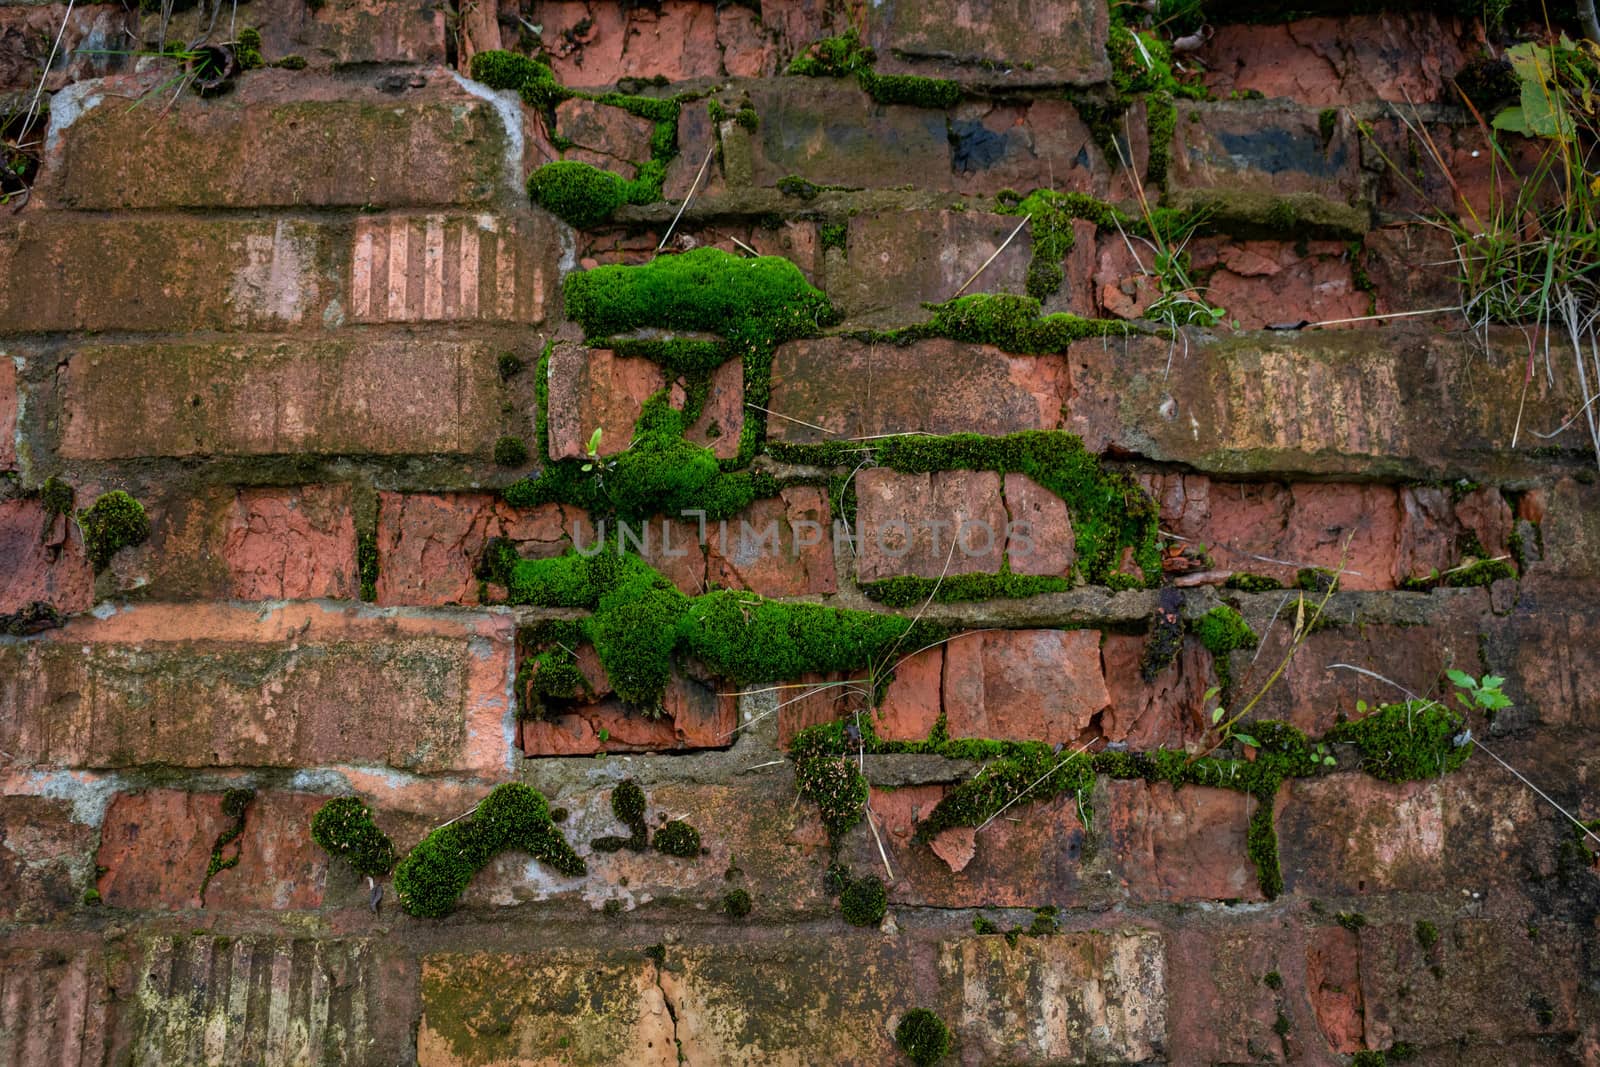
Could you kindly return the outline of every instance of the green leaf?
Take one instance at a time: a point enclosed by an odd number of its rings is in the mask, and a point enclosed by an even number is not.
[[[1512,105],[1499,112],[1493,119],[1491,124],[1494,129],[1529,136],[1533,135],[1535,131],[1530,126],[1522,107],[1518,105]]]
[[[1451,682],[1458,686],[1466,689],[1473,690],[1478,687],[1477,681],[1467,674],[1459,670],[1451,669],[1446,672]]]
[[[1498,690],[1504,683],[1506,679],[1503,677],[1490,675],[1482,677],[1480,685],[1483,689],[1490,690]]]
[[[587,446],[587,451],[590,456],[594,456],[598,453],[598,449],[601,442],[603,431],[601,427],[597,427],[592,434]]]
[[[1218,708],[1214,709],[1212,716],[1212,721],[1213,725],[1219,722],[1225,713],[1225,709],[1219,706]]]
[[[1239,733],[1234,735],[1235,739],[1243,744],[1253,748],[1260,748],[1261,746],[1257,740],[1252,736],[1247,734]]]

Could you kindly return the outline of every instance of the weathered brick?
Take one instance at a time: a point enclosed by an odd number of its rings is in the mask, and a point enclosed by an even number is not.
[[[894,665],[893,677],[878,708],[874,724],[877,735],[888,740],[919,741],[928,739],[943,709],[942,700],[945,657],[944,645],[909,654]]]
[[[86,889],[93,884],[93,855],[96,834],[94,827],[76,818],[71,801],[41,796],[15,795],[9,790],[22,784],[6,782],[6,791],[0,794],[0,915],[10,922],[48,921],[58,913],[79,905]]]
[[[1167,960],[1166,979],[1169,1047],[1197,1063],[1284,1063],[1286,1038],[1275,1030],[1281,1017],[1292,1025],[1296,1040],[1315,1024],[1300,1007],[1306,1003],[1302,970],[1296,965],[1304,935],[1293,918],[1255,916],[1220,927],[1176,922],[1166,935]],[[1277,973],[1277,989],[1264,982],[1267,975]]]
[[[830,504],[825,490],[815,486],[794,486],[782,489],[779,496],[755,502],[738,516],[724,537],[720,524],[714,537],[708,527],[706,544],[708,581],[720,587],[748,589],[770,598],[837,592]]]
[[[858,473],[857,581],[868,582],[900,575],[940,576],[1000,572],[1006,541],[1007,520],[1002,501],[999,475],[989,471],[945,471],[908,475],[877,467]]]
[[[150,456],[311,454],[488,454],[500,428],[500,391],[493,346],[483,343],[412,339],[402,342],[362,338],[347,340],[88,346],[72,354],[58,381],[63,411],[58,449],[62,456],[75,459],[120,459]],[[441,377],[451,382],[450,388],[438,388]]]
[[[1210,655],[1195,637],[1186,637],[1175,660],[1148,682],[1143,677],[1143,658],[1148,636],[1106,632],[1100,649],[1110,703],[1101,720],[1101,729],[1108,742],[1126,742],[1134,751],[1164,747],[1183,748],[1188,742],[1199,740],[1207,730],[1205,692],[1215,683]]]
[[[238,865],[214,874],[201,901],[200,888],[220,835],[231,828],[233,820],[223,813],[223,794],[170,790],[120,794],[107,809],[95,862],[101,872],[96,884],[106,905],[143,910],[180,910],[202,906],[212,911],[312,909],[321,906],[329,856],[312,843],[308,830],[311,818],[327,798],[297,793],[263,792],[246,807],[242,835],[221,850],[223,859],[237,857]]]
[[[1246,851],[1246,833],[1251,814],[1259,800],[1234,790],[1193,786],[1176,789],[1164,782],[1110,781],[1107,819],[1114,857],[1112,862],[1133,901],[1183,902],[1202,900],[1262,900],[1257,872]]]
[[[99,948],[70,943],[35,946],[16,943],[0,954],[0,1008],[5,1023],[0,1029],[0,1052],[8,1063],[24,1067],[51,1064],[91,1065],[105,1062],[113,1044],[114,992],[108,987],[106,956]]]
[[[1205,300],[1225,310],[1228,321],[1248,330],[1293,322],[1330,322],[1353,319],[1369,313],[1372,295],[1357,286],[1354,264],[1347,245],[1337,242],[1307,242],[1302,244],[1268,241],[1215,241],[1196,242],[1190,250],[1192,270],[1207,273]]]
[[[0,472],[14,470],[17,460],[17,429],[20,399],[15,362],[4,351],[0,349]]]
[[[1008,522],[1006,557],[1011,571],[1015,574],[1064,577],[1069,576],[1076,560],[1075,538],[1066,502],[1055,493],[1040,486],[1027,475],[1007,472],[1003,483]]]
[[[675,674],[665,690],[662,715],[651,719],[608,696],[611,688],[596,660],[592,666],[600,671],[594,700],[552,711],[542,719],[523,719],[518,725],[519,744],[526,756],[588,755],[598,753],[680,751],[731,746],[738,723],[738,700],[732,693],[720,692],[703,683]]]
[[[1380,100],[1398,104],[1458,103],[1449,78],[1466,64],[1467,53],[1462,46],[1464,25],[1456,19],[1430,11],[1312,17],[1273,25],[1251,24],[1219,25],[1201,52],[1206,71],[1204,82],[1215,98],[1226,99],[1233,93],[1259,93],[1268,98],[1288,98],[1307,107],[1329,107]]]
[[[390,617],[301,603],[267,610],[186,604],[131,607],[103,619],[83,618],[42,638],[0,647],[0,745],[19,767],[114,768],[158,762],[175,766],[296,766],[350,762],[425,772],[451,770],[497,775],[507,766],[506,693],[510,673],[512,622],[500,615],[459,619]]]
[[[1344,116],[1335,121],[1331,138],[1323,134],[1318,110],[1286,104],[1251,101],[1179,102],[1170,173],[1172,188],[1189,193],[1253,194],[1271,196],[1310,193],[1342,206],[1360,191],[1360,147],[1353,121]]]
[[[165,71],[114,79],[78,93],[80,109],[73,120],[52,127],[49,163],[43,168],[35,196],[50,206],[88,210],[338,206],[372,208],[485,203],[507,190],[507,136],[494,105],[437,76],[428,87],[395,96],[379,89],[307,73],[271,69],[240,78],[235,91],[215,101],[183,92],[163,111],[125,106],[124,97],[148,91],[166,75]]]
[[[1070,744],[1078,741],[1110,703],[1100,660],[1100,632],[1093,630],[992,630],[959,636],[946,643],[942,691],[948,730],[951,737],[993,737]]]
[[[793,174],[819,185],[881,187],[898,183],[904,174],[916,174],[939,189],[952,187],[951,153],[944,112],[875,104],[853,79],[787,78],[751,88],[751,101],[761,120],[750,141],[753,149],[753,179],[758,185],[771,186]]]
[[[1012,356],[996,348],[935,339],[904,346],[868,343],[839,337],[794,341],[779,347],[773,365],[771,407],[780,416],[768,420],[770,438],[787,443],[814,443],[825,440],[914,432],[942,434],[963,432],[997,435],[1026,430],[1059,428],[1071,389],[1063,356]]]
[[[957,0],[938,0],[927,4],[887,6],[867,12],[865,37],[880,52],[880,72],[910,69],[922,74],[937,73],[984,85],[1096,84],[1105,81],[1110,73],[1105,53],[1109,25],[1107,14],[1096,5],[1075,0],[1049,0],[1044,4],[1010,0],[976,9]]]
[[[85,611],[93,604],[93,573],[79,528],[68,516],[50,514],[37,499],[0,500],[0,558],[6,562],[0,569],[0,615],[16,613],[39,601],[65,614]]]
[[[1437,886],[1444,872],[1445,818],[1442,787],[1436,782],[1387,784],[1364,774],[1340,774],[1291,783],[1279,823],[1281,857],[1286,886],[1292,892],[1344,894],[1387,891],[1424,891]]]
[[[982,1062],[1047,1063],[1140,1062],[1156,1060],[1165,1050],[1168,1018],[1165,943],[1158,932],[1128,928],[1020,938],[1014,947],[1000,936],[975,937],[942,944],[939,956],[940,972],[958,985],[961,1006],[958,1030],[963,1051],[975,1051]]]
[[[832,301],[850,321],[871,325],[899,325],[927,320],[923,303],[948,301],[995,252],[999,253],[983,272],[979,288],[982,292],[1025,294],[1026,274],[1031,256],[1031,240],[1026,228],[1000,252],[1002,245],[1022,221],[1017,217],[977,212],[905,211],[861,213],[848,221],[845,261],[835,269],[831,262],[824,287]]]
[[[1347,1054],[1359,1051],[1365,1046],[1363,1035],[1365,1029],[1362,975],[1360,971],[1360,942],[1356,932],[1340,927],[1328,926],[1313,932],[1308,940],[1306,952],[1306,986],[1318,1027],[1327,1046],[1335,1053]]]
[[[171,217],[96,216],[44,212],[7,220],[0,228],[0,269],[23,282],[0,291],[0,332],[281,329],[358,322],[542,322],[557,294],[559,243],[549,216],[364,214],[347,221],[220,219],[201,221]]]
[[[562,151],[561,158],[589,163],[631,179],[636,175],[637,165],[651,157],[650,143],[655,127],[653,122],[619,108],[580,98],[562,101],[555,109],[556,133],[573,146]]]
[[[670,386],[669,402],[680,410],[686,401],[682,382],[669,381],[663,368],[649,359],[615,356],[610,349],[588,348],[571,343],[555,345],[549,362],[549,450],[551,459],[583,458],[595,430],[600,430],[599,454],[610,456],[626,450],[633,439],[634,429],[646,400]],[[743,372],[741,362],[732,359],[713,372],[710,394],[699,418],[685,433],[689,439],[711,448],[718,458],[729,459],[737,455],[743,426]]]
[[[1106,164],[1102,151],[1075,108],[1066,101],[1044,98],[1024,104],[987,101],[964,103],[956,108],[950,119],[951,162],[958,190],[971,194],[994,194],[1006,189],[1025,192],[1040,188],[1105,195],[1111,170]]]

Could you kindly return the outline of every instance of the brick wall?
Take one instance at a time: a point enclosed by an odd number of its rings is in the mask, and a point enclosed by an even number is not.
[[[1459,314],[1367,319],[1456,303],[1449,239],[1417,212],[1458,206],[1439,174],[1395,175],[1423,127],[1451,157],[1464,199],[1493,200],[1485,143],[1450,78],[1484,49],[1480,28],[1429,10],[1218,25],[1178,66],[1180,95],[1129,80],[1126,30],[1097,2],[881,5],[544,2],[466,7],[253,0],[222,17],[259,32],[263,64],[203,99],[157,56],[160,13],[0,0],[0,99],[24,110],[44,72],[44,117],[25,131],[27,183],[0,210],[0,1063],[890,1063],[908,1011],[937,1012],[957,1063],[1295,1063],[1568,1064],[1600,1064],[1594,848],[1477,742],[1581,818],[1596,818],[1600,687],[1592,678],[1600,503],[1572,363],[1517,326],[1466,330]],[[478,804],[506,782],[538,789],[587,873],[565,874],[528,840],[479,856],[449,918],[419,917],[407,863],[490,831]],[[1170,222],[1215,321],[1163,333],[1145,196]],[[372,880],[312,840],[314,814],[354,795],[406,862]],[[595,166],[636,190],[575,229],[539,177],[554,162]],[[680,820],[700,834],[688,856],[616,845],[624,781],[643,787],[643,842]],[[1511,709],[1463,716],[1404,696],[1450,697],[1446,670],[1501,677]],[[877,54],[842,78],[784,73],[852,25]],[[139,501],[149,529],[108,544],[90,508],[117,490]],[[172,12],[167,38],[229,40],[204,6]],[[499,51],[542,56],[535,85],[493,66]],[[623,536],[644,564],[590,563]],[[1218,705],[1249,710],[1231,738],[1212,727]],[[824,773],[866,798],[818,803]],[[876,877],[888,906],[852,926]]]

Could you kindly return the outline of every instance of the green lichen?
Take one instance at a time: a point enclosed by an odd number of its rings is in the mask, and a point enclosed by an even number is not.
[[[649,839],[646,821],[646,797],[641,787],[632,778],[621,782],[612,790],[611,803],[613,815],[631,831],[628,837],[606,836],[595,839],[590,847],[599,852],[613,852],[623,849],[641,853],[648,847]]]
[[[1022,575],[1006,572],[997,574],[970,574],[947,576],[941,579],[931,579],[913,576],[902,576],[859,584],[860,591],[871,600],[895,608],[912,607],[931,600],[940,603],[1022,598],[1070,589],[1070,582],[1059,577]]]
[[[697,858],[701,851],[701,838],[699,833],[693,826],[681,820],[670,820],[655,832],[653,844],[658,851],[668,855],[683,858]]]
[[[78,518],[88,556],[96,571],[104,569],[116,552],[123,548],[143,543],[150,535],[151,525],[142,505],[129,494],[119,489],[100,495],[91,507],[82,512]]]
[[[1319,112],[1318,123],[1319,131],[1324,145],[1328,144],[1332,139],[1337,129],[1338,115],[1338,108],[1325,108]]]
[[[847,923],[857,927],[876,926],[881,922],[887,911],[887,892],[883,882],[873,875],[851,880],[840,895],[841,913]]]
[[[520,467],[527,462],[530,454],[526,443],[520,438],[508,435],[500,437],[494,445],[493,454],[494,461],[497,465],[511,468]]]
[[[950,1030],[940,1017],[930,1009],[916,1008],[905,1013],[896,1027],[895,1040],[900,1049],[913,1063],[923,1067],[934,1064],[950,1052],[952,1042]]]
[[[230,788],[223,795],[221,806],[222,814],[232,821],[220,831],[214,842],[198,894],[200,905],[204,908],[207,890],[212,879],[219,873],[238,866],[243,847],[235,844],[244,832],[248,807],[256,795],[254,789],[242,788]],[[236,845],[231,855],[226,854],[228,845]]]
[[[1425,952],[1431,950],[1438,944],[1441,935],[1436,925],[1428,920],[1418,920],[1415,926],[1415,935],[1418,942]]]
[[[1361,752],[1363,770],[1384,781],[1397,782],[1429,779],[1456,770],[1470,756],[1470,742],[1464,739],[1465,718],[1445,705],[1431,701],[1408,701],[1400,704],[1383,705],[1364,717],[1336,725],[1327,736],[1328,741],[1353,743]]]
[[[885,105],[902,105],[929,109],[944,110],[955,106],[961,100],[962,90],[958,83],[950,80],[911,75],[879,75],[869,72],[861,72],[858,76],[861,86],[875,102]]]
[[[503,850],[523,851],[569,877],[585,874],[588,868],[553,825],[545,797],[532,788],[512,782],[496,787],[467,819],[435,829],[401,860],[395,870],[394,883],[402,909],[414,916],[435,918],[450,914],[474,874]]]
[[[328,801],[314,816],[311,823],[311,836],[314,842],[334,857],[346,860],[359,874],[376,877],[388,874],[394,867],[396,856],[392,841],[374,822],[371,811],[363,801],[355,797],[340,797]]]

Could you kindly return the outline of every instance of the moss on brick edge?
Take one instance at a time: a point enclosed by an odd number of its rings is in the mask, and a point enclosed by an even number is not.
[[[359,874],[375,877],[388,874],[394,867],[396,856],[392,841],[376,824],[367,805],[357,797],[339,797],[328,801],[313,817],[310,830],[313,841],[331,855],[347,862]]]

